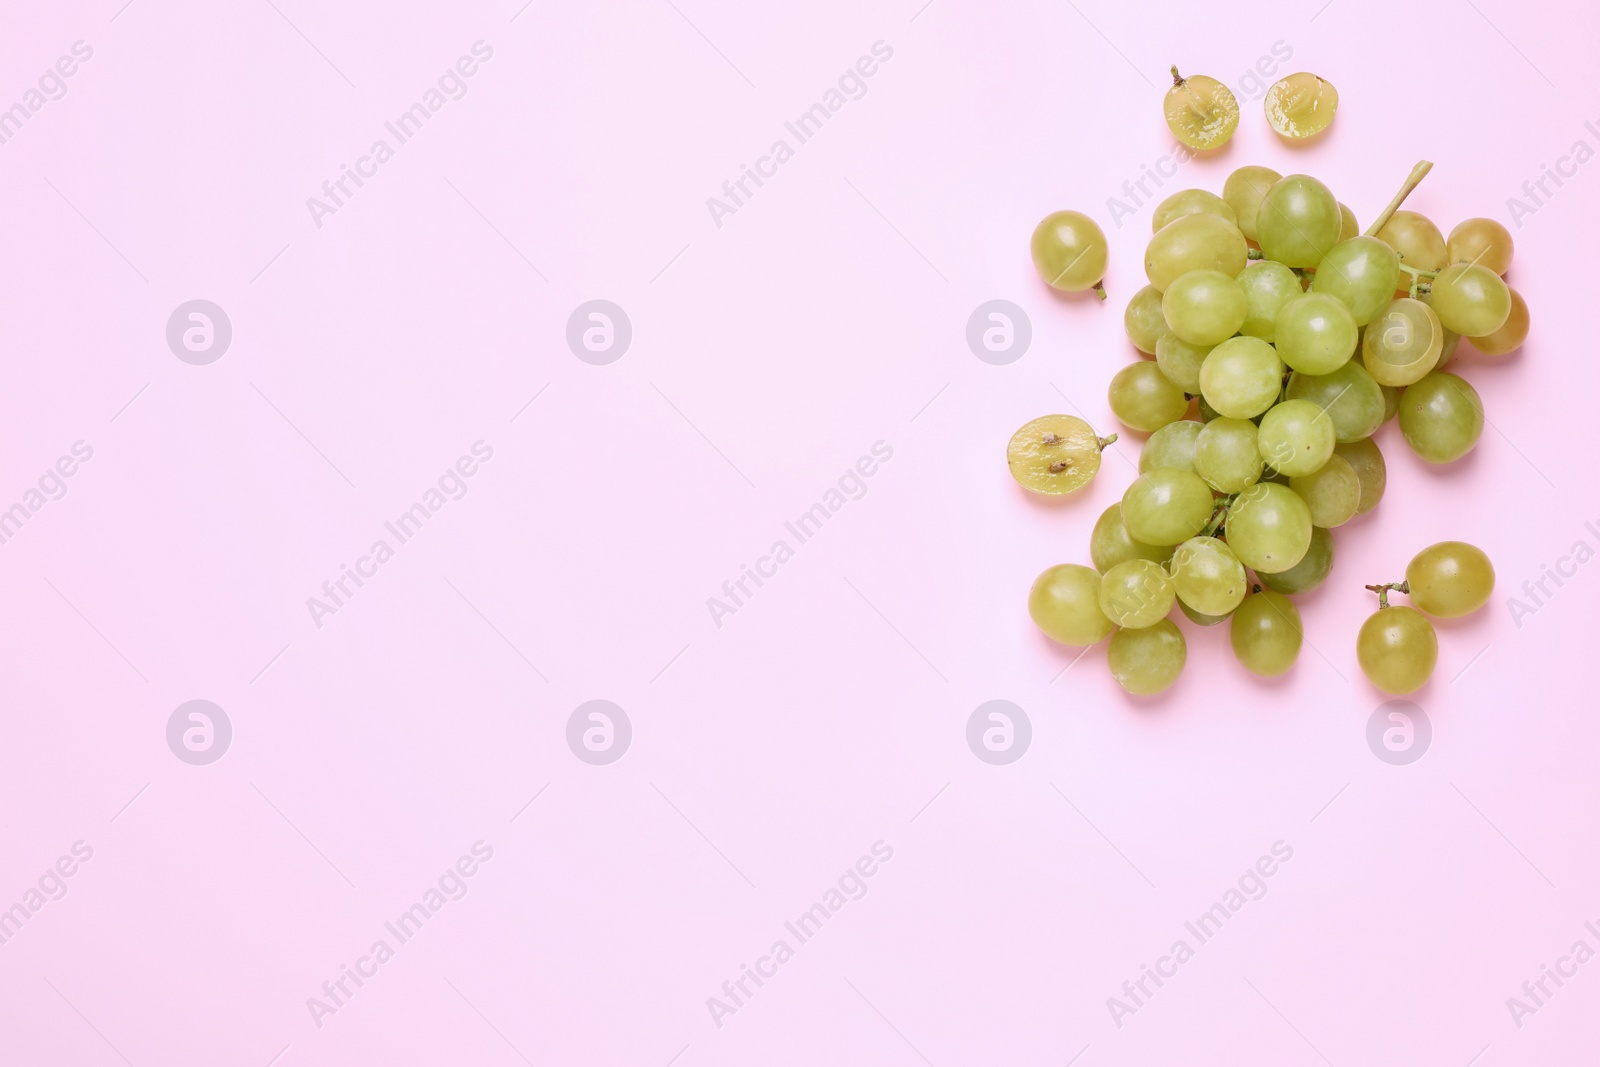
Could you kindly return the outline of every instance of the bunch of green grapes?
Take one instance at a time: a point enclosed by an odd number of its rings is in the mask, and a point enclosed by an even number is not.
[[[1200,626],[1228,623],[1234,653],[1246,669],[1269,678],[1290,670],[1303,646],[1303,620],[1292,598],[1320,586],[1335,562],[1331,531],[1378,506],[1386,487],[1386,463],[1373,435],[1393,418],[1410,448],[1427,463],[1452,463],[1474,448],[1485,426],[1481,398],[1462,377],[1444,370],[1463,336],[1483,355],[1499,358],[1518,348],[1529,331],[1527,305],[1503,280],[1513,254],[1510,233],[1491,219],[1469,219],[1445,237],[1427,218],[1399,207],[1432,165],[1424,161],[1365,234],[1327,186],[1312,177],[1245,165],[1228,177],[1219,196],[1199,189],[1176,193],[1156,208],[1144,262],[1149,284],[1130,299],[1123,318],[1129,340],[1144,356],[1111,379],[1108,399],[1112,414],[1129,428],[1147,434],[1136,480],[1094,526],[1090,546],[1094,567],[1066,564],[1040,574],[1029,597],[1030,614],[1046,635],[1081,646],[1109,638],[1108,664],[1119,685],[1136,695],[1160,692],[1178,679],[1187,657],[1183,633],[1170,619],[1174,606]],[[1391,692],[1410,692],[1431,674],[1436,643],[1425,614],[1459,614],[1482,605],[1493,582],[1493,569],[1480,551],[1449,541],[1412,562],[1433,575],[1426,594],[1410,583],[1415,608],[1383,607],[1360,633],[1357,655],[1372,682]],[[1097,467],[1102,441],[1086,425],[1074,427],[1077,454],[1065,455],[1067,436],[1054,421],[1048,438],[1028,426],[1013,441],[1012,469],[1028,487],[1081,486]],[[1089,254],[1093,268],[1074,280],[1079,288],[1099,282],[1105,259]],[[1056,255],[1039,269],[1060,285]]]

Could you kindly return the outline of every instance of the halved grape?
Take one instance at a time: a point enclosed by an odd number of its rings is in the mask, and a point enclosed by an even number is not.
[[[1214,494],[1203,480],[1193,472],[1170,468],[1159,468],[1140,475],[1126,490],[1122,499],[1122,517],[1131,537],[1148,545],[1176,545],[1199,533],[1207,524],[1214,509]]]
[[[1327,129],[1333,120],[1338,103],[1338,93],[1333,84],[1313,74],[1300,72],[1281,79],[1268,90],[1264,102],[1265,113],[1269,124],[1276,133],[1289,140],[1298,141],[1313,137]]]
[[[1360,336],[1356,322],[1343,302],[1330,294],[1311,292],[1289,301],[1281,308],[1277,318],[1275,348],[1280,359],[1293,370],[1312,375],[1329,374],[1344,365],[1355,352]]]
[[[1304,292],[1300,278],[1290,268],[1268,259],[1251,264],[1236,277],[1246,296],[1247,315],[1238,332],[1250,336],[1257,337],[1270,343],[1275,340],[1277,315],[1285,304],[1301,296]]]
[[[1173,604],[1175,593],[1174,581],[1161,564],[1149,560],[1135,559],[1114,566],[1103,574],[1099,597],[1101,611],[1116,625],[1128,628],[1139,628],[1153,625],[1167,615]]]
[[[1276,573],[1292,567],[1304,557],[1311,543],[1313,526],[1308,508],[1301,498],[1285,486],[1269,482],[1259,482],[1242,491],[1231,504],[1226,520],[1226,533],[1228,544],[1240,561],[1259,574]]]
[[[1429,615],[1441,618],[1459,617],[1476,611],[1486,604],[1494,589],[1496,575],[1487,554],[1475,546],[1461,541],[1445,541],[1429,546],[1418,553],[1406,567],[1407,592],[1413,605]]]
[[[1228,417],[1250,419],[1265,412],[1279,398],[1285,368],[1273,346],[1255,337],[1233,337],[1212,348],[1201,367],[1200,378],[1201,395],[1213,410]]]
[[[1313,292],[1334,296],[1344,304],[1358,326],[1367,324],[1390,303],[1400,277],[1398,256],[1391,247],[1376,237],[1357,236],[1335,245],[1318,265],[1311,287]]]
[[[1274,185],[1262,200],[1256,220],[1257,240],[1266,257],[1292,267],[1315,267],[1339,240],[1341,220],[1337,202],[1326,186],[1311,176],[1295,174],[1287,176]]]
[[[1108,636],[1114,627],[1098,605],[1102,576],[1093,569],[1075,564],[1063,564],[1048,569],[1039,575],[1029,592],[1029,614],[1041,631],[1055,640],[1069,645],[1092,645]]]
[[[1126,366],[1113,377],[1108,390],[1108,401],[1114,415],[1128,427],[1144,432],[1151,432],[1182,417],[1188,409],[1188,398],[1181,389],[1166,378],[1155,363],[1140,361]]]
[[[1145,268],[1150,282],[1163,291],[1178,277],[1192,270],[1217,270],[1234,278],[1247,264],[1247,243],[1237,227],[1225,219],[1211,213],[1197,213],[1178,217],[1158,231],[1146,247]]]
[[[1220,417],[1203,425],[1195,443],[1192,468],[1216,491],[1231,495],[1239,492],[1258,481],[1265,466],[1258,449],[1256,424],[1248,420]]]
[[[1202,189],[1186,189],[1173,194],[1162,201],[1155,209],[1152,219],[1152,234],[1170,222],[1185,214],[1204,213],[1214,214],[1237,226],[1237,217],[1233,208],[1221,197]]]
[[[1047,415],[1030,421],[1016,431],[1007,445],[1007,463],[1013,478],[1026,489],[1044,495],[1063,495],[1074,492],[1092,479],[1101,466],[1101,450],[1115,438],[1102,438],[1082,419],[1068,415]]]
[[[1108,247],[1103,231],[1093,219],[1081,212],[1066,210],[1052,213],[1041,220],[1033,232],[1030,245],[1033,262],[1041,278],[1054,289],[1071,292],[1087,290],[1099,284],[1106,269]]]
[[[1174,279],[1164,292],[1162,308],[1169,329],[1182,340],[1198,346],[1213,346],[1233,336],[1245,320],[1247,309],[1247,300],[1243,289],[1232,275],[1213,270],[1193,270]]]
[[[1152,695],[1169,687],[1181,674],[1186,658],[1186,643],[1178,627],[1169,620],[1164,619],[1149,627],[1119,630],[1112,636],[1107,655],[1108,666],[1115,680],[1126,691],[1135,695]]]
[[[1225,84],[1208,76],[1180,77],[1177,66],[1172,66],[1173,86],[1168,89],[1164,102],[1164,112],[1169,128],[1180,143],[1194,149],[1205,150],[1220,147],[1230,139],[1238,124],[1239,114],[1236,98]]]
[[[1284,401],[1270,409],[1261,420],[1258,430],[1258,448],[1265,462],[1279,472],[1292,478],[1310,474],[1322,468],[1332,454],[1336,442],[1333,424],[1327,413],[1316,403],[1297,399]]]
[[[1213,616],[1226,616],[1244,599],[1248,586],[1243,565],[1227,544],[1215,537],[1201,536],[1188,539],[1177,548],[1172,561],[1172,585],[1181,601],[1203,614]]]
[[[1299,610],[1286,595],[1268,589],[1246,597],[1233,614],[1230,629],[1230,643],[1239,662],[1255,674],[1265,677],[1273,677],[1283,674],[1294,665],[1303,642],[1303,627]]]
[[[1391,606],[1379,609],[1364,622],[1358,634],[1357,647],[1358,661],[1369,680],[1380,689],[1398,695],[1413,692],[1427,682],[1437,662],[1437,639],[1433,626],[1422,613],[1408,606]]]
[[[1192,470],[1197,439],[1204,424],[1193,420],[1179,420],[1159,428],[1148,438],[1140,455],[1138,468],[1141,473],[1163,467]]]
[[[1399,421],[1404,439],[1420,457],[1432,463],[1452,462],[1464,455],[1475,446],[1483,430],[1484,414],[1480,398],[1471,385],[1453,374],[1439,372],[1428,375],[1405,389],[1400,402]]]
[[[1090,553],[1096,569],[1103,573],[1120,563],[1135,559],[1145,559],[1164,564],[1174,553],[1174,546],[1153,546],[1134,540],[1127,530],[1122,518],[1121,503],[1111,505],[1102,513],[1091,532]]]
[[[1222,197],[1236,213],[1238,227],[1244,236],[1252,240],[1257,240],[1257,221],[1260,204],[1266,194],[1283,176],[1277,172],[1264,166],[1247,165],[1234,170],[1225,181]]]

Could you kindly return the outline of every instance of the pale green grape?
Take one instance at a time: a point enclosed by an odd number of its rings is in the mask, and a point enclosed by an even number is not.
[[[1157,343],[1156,363],[1167,378],[1186,393],[1195,394],[1199,392],[1200,369],[1212,346],[1197,346],[1189,343],[1168,329]]]
[[[1238,226],[1244,236],[1252,240],[1257,240],[1257,222],[1259,207],[1267,192],[1282,178],[1281,174],[1267,167],[1248,165],[1234,170],[1224,182],[1223,198],[1236,213]]]
[[[1311,73],[1303,72],[1287,76],[1272,85],[1264,98],[1264,109],[1269,124],[1276,133],[1290,141],[1301,141],[1322,133],[1332,123],[1338,104],[1338,93],[1332,83]]]
[[[1393,606],[1379,609],[1364,622],[1358,634],[1357,647],[1358,661],[1369,680],[1380,689],[1393,694],[1406,694],[1420,688],[1431,676],[1437,660],[1437,639],[1433,626],[1422,613],[1408,606]]]
[[[1360,337],[1357,325],[1350,312],[1340,300],[1327,294],[1312,292],[1288,301],[1279,311],[1275,327],[1277,355],[1289,368],[1302,373],[1318,375],[1331,373],[1347,363],[1356,350]]]
[[[1447,330],[1443,334],[1443,342],[1438,360],[1432,370],[1443,370],[1448,366],[1461,340],[1461,335]],[[1513,290],[1513,315],[1515,312],[1518,298]],[[1508,325],[1512,321],[1508,317]]]
[[[1063,564],[1045,570],[1034,582],[1029,595],[1029,613],[1038,628],[1054,640],[1070,645],[1092,645],[1105,638],[1115,628],[1098,605],[1102,578],[1096,570],[1076,564]]]
[[[1194,345],[1207,346],[1216,344],[1234,335],[1243,323],[1247,310],[1247,302],[1243,289],[1233,277],[1214,270],[1195,270],[1178,277],[1165,290],[1163,298],[1163,314],[1170,330],[1180,338]]]
[[[1472,613],[1485,605],[1495,589],[1495,572],[1487,554],[1475,546],[1459,541],[1445,541],[1429,546],[1417,554],[1408,565],[1406,571],[1407,592],[1413,605],[1429,615],[1441,618],[1453,618]]]
[[[1335,454],[1350,464],[1357,476],[1359,484],[1359,497],[1356,511],[1357,515],[1367,514],[1379,503],[1386,489],[1386,464],[1377,443],[1370,438],[1336,445]]]
[[[1108,390],[1108,401],[1114,415],[1127,426],[1143,432],[1151,432],[1182,417],[1188,409],[1188,400],[1183,391],[1164,376],[1156,364],[1145,360],[1127,365],[1113,377]]]
[[[1286,400],[1269,410],[1262,419],[1258,429],[1258,448],[1265,462],[1281,473],[1293,477],[1309,474],[1321,469],[1332,454],[1336,441],[1332,420],[1320,406],[1308,400]]]
[[[1471,338],[1489,335],[1500,329],[1509,317],[1512,305],[1509,288],[1497,274],[1482,265],[1456,264],[1445,268],[1432,282],[1430,304],[1444,328]]]
[[[1228,616],[1224,615],[1218,616],[1206,615],[1195,610],[1180,599],[1177,604],[1181,612],[1192,622],[1198,625],[1207,627],[1216,625],[1227,620]]]
[[[1341,217],[1341,225],[1339,241],[1343,242],[1352,239],[1360,234],[1360,227],[1352,210],[1341,201],[1338,205]]]
[[[1247,244],[1237,226],[1214,214],[1197,213],[1177,217],[1155,234],[1145,251],[1145,268],[1150,282],[1163,291],[1180,276],[1193,270],[1216,270],[1234,278],[1247,263]]]
[[[1122,499],[1122,517],[1131,538],[1149,545],[1176,545],[1199,533],[1207,524],[1214,509],[1214,494],[1202,479],[1191,471],[1168,468],[1159,468],[1140,475],[1127,489]]]
[[[1260,676],[1273,677],[1283,674],[1295,664],[1303,641],[1303,627],[1299,610],[1286,595],[1268,589],[1246,597],[1233,614],[1230,629],[1231,644],[1236,657],[1247,669]]]
[[[1155,431],[1147,440],[1141,453],[1138,466],[1141,474],[1153,469],[1167,467],[1193,471],[1196,442],[1203,427],[1202,423],[1192,420],[1180,420],[1168,424]]]
[[[1349,462],[1335,454],[1330,456],[1322,468],[1308,475],[1291,478],[1290,488],[1306,502],[1314,527],[1333,528],[1342,525],[1355,516],[1360,499],[1360,481],[1353,467]]]
[[[1452,230],[1446,242],[1450,263],[1476,263],[1500,275],[1504,275],[1511,265],[1514,249],[1512,236],[1505,226],[1494,220],[1480,217],[1465,220]]]
[[[1238,124],[1239,116],[1237,101],[1228,86],[1212,77],[1202,75],[1183,78],[1175,65],[1172,69],[1173,85],[1167,91],[1163,104],[1165,117],[1170,130],[1179,142],[1190,148],[1204,150],[1220,147],[1230,139]]]
[[[1149,560],[1135,559],[1116,565],[1104,573],[1099,596],[1101,611],[1116,625],[1129,628],[1147,627],[1164,618],[1171,609],[1175,594],[1174,580],[1162,565]]]
[[[1246,296],[1247,313],[1239,332],[1248,336],[1257,337],[1270,343],[1274,341],[1277,315],[1285,304],[1303,294],[1301,279],[1289,268],[1279,263],[1264,260],[1254,263],[1239,274],[1237,279]]]
[[[1257,577],[1263,585],[1272,590],[1289,595],[1296,595],[1312,590],[1323,582],[1331,570],[1334,562],[1334,545],[1331,533],[1325,529],[1313,526],[1310,542],[1301,560],[1292,567],[1276,573],[1257,572]]]
[[[1308,508],[1302,499],[1287,487],[1271,482],[1259,482],[1242,491],[1231,504],[1226,520],[1227,542],[1241,562],[1260,574],[1280,572],[1292,567],[1303,558],[1311,543],[1313,526]]]
[[[1420,457],[1432,463],[1445,463],[1460,458],[1475,446],[1483,430],[1484,414],[1480,398],[1471,385],[1455,375],[1441,372],[1428,375],[1405,389],[1400,401],[1399,422],[1404,439]]]
[[[1435,224],[1424,215],[1403,209],[1396,211],[1376,236],[1396,251],[1403,266],[1422,271],[1438,271],[1449,262],[1445,239]],[[1401,272],[1404,283],[1400,288],[1410,287],[1410,275]]]
[[[1508,287],[1511,304],[1510,312],[1505,322],[1500,328],[1485,336],[1471,338],[1472,345],[1480,353],[1486,356],[1497,357],[1506,355],[1520,347],[1527,336],[1530,326],[1530,317],[1526,303],[1517,291]],[[1441,367],[1445,361],[1441,357]]]
[[[1211,350],[1201,368],[1200,379],[1201,394],[1213,410],[1228,417],[1250,419],[1265,412],[1279,398],[1285,368],[1272,345],[1253,337],[1234,337],[1223,342]]]
[[[1124,690],[1135,695],[1153,695],[1169,687],[1181,674],[1186,658],[1186,643],[1177,626],[1169,620],[1164,619],[1151,626],[1135,629],[1121,629],[1114,634],[1108,647],[1107,662],[1113,677]]]
[[[1351,360],[1334,372],[1324,375],[1295,374],[1291,376],[1285,394],[1287,399],[1304,399],[1315,403],[1327,411],[1334,427],[1336,441],[1345,443],[1370,437],[1383,423],[1387,411],[1382,389],[1359,362]]]
[[[1235,211],[1224,199],[1208,191],[1197,189],[1186,189],[1170,195],[1157,206],[1152,217],[1152,233],[1158,231],[1168,223],[1183,215],[1198,213],[1208,213],[1216,215],[1237,226],[1237,217]]]
[[[1395,299],[1366,327],[1362,337],[1361,352],[1364,367],[1380,385],[1399,387],[1413,383],[1434,369],[1442,349],[1444,330],[1433,308],[1412,297]]]
[[[1135,541],[1128,533],[1122,519],[1121,504],[1117,502],[1108,506],[1098,519],[1091,533],[1090,552],[1096,569],[1103,573],[1119,563],[1134,559],[1146,559],[1161,563],[1170,559],[1174,551],[1173,546],[1154,546]]]
[[[1257,241],[1266,257],[1290,267],[1314,267],[1338,241],[1341,224],[1337,201],[1325,185],[1311,176],[1295,174],[1283,178],[1271,188],[1261,202],[1256,221]]]
[[[1262,473],[1264,464],[1258,449],[1256,424],[1248,420],[1220,417],[1203,425],[1195,443],[1192,468],[1216,491],[1231,495],[1239,492],[1258,481]]]
[[[1086,290],[1098,284],[1104,276],[1108,252],[1106,239],[1098,224],[1087,215],[1076,211],[1057,211],[1045,217],[1034,230],[1031,240],[1031,253],[1036,270],[1045,282],[1056,289],[1069,292]]]
[[[1220,414],[1207,403],[1202,395],[1196,399],[1197,411],[1203,421],[1208,422],[1220,417]]]
[[[1390,246],[1375,237],[1357,236],[1334,246],[1318,265],[1312,284],[1312,291],[1333,296],[1345,305],[1357,325],[1365,325],[1390,303],[1399,282],[1398,256]]]
[[[1211,616],[1223,616],[1232,611],[1244,598],[1248,588],[1244,567],[1235,554],[1225,543],[1215,537],[1201,536],[1189,539],[1177,548],[1172,561],[1174,590],[1180,599],[1198,612]]]
[[[1146,285],[1137,292],[1129,302],[1124,314],[1125,333],[1136,349],[1145,354],[1154,354],[1160,337],[1168,331],[1161,309],[1162,293],[1153,286]]]

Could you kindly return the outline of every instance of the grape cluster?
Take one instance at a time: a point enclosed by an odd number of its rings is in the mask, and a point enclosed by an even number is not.
[[[1060,564],[1037,577],[1029,597],[1029,613],[1043,632],[1062,643],[1087,646],[1109,637],[1108,665],[1121,687],[1137,695],[1159,692],[1179,677],[1187,654],[1183,634],[1168,617],[1174,605],[1200,626],[1230,622],[1232,648],[1243,666],[1262,676],[1280,675],[1294,665],[1303,641],[1302,619],[1291,597],[1319,586],[1334,565],[1332,530],[1378,506],[1386,485],[1385,459],[1371,436],[1394,417],[1406,442],[1425,462],[1450,463],[1474,448],[1485,426],[1481,399],[1465,380],[1444,370],[1463,336],[1484,356],[1501,357],[1520,346],[1530,325],[1525,302],[1502,280],[1513,255],[1510,233],[1492,219],[1469,219],[1445,237],[1430,220],[1399,206],[1432,164],[1422,163],[1374,224],[1361,234],[1351,212],[1316,178],[1246,165],[1229,176],[1220,196],[1199,189],[1175,193],[1156,209],[1144,266],[1150,283],[1131,298],[1124,315],[1126,334],[1145,358],[1121,369],[1109,384],[1110,409],[1125,426],[1147,434],[1137,478],[1095,524],[1089,545],[1094,567]],[[1481,608],[1493,589],[1493,569],[1480,549],[1447,541],[1417,555],[1404,582],[1378,587],[1382,606],[1360,631],[1357,656],[1372,683],[1390,692],[1412,692],[1431,675],[1438,645],[1427,615],[1446,617]],[[1016,480],[1037,493],[1071,493],[1092,478],[1108,440],[1072,416],[1048,416],[1018,429],[1007,451]],[[1093,266],[1072,279],[1073,288],[1097,287],[1106,258],[1081,251],[1104,237],[1073,225],[1070,252]],[[1034,259],[1047,283],[1060,284],[1063,259],[1048,247],[1060,214],[1034,234]],[[1409,592],[1416,607],[1388,607],[1391,590]]]

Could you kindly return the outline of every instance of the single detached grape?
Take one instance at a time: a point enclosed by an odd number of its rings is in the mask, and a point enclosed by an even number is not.
[[[1378,445],[1370,438],[1336,445],[1335,454],[1350,464],[1357,476],[1359,484],[1359,497],[1356,511],[1357,515],[1367,514],[1379,503],[1386,489],[1386,464]]]
[[[1029,612],[1034,622],[1046,635],[1059,642],[1072,645],[1092,645],[1108,636],[1114,627],[1099,606],[1099,598],[1102,576],[1093,569],[1075,564],[1063,564],[1045,570],[1034,582],[1029,594]]]
[[[1285,368],[1273,346],[1255,337],[1233,337],[1212,348],[1201,367],[1200,380],[1201,395],[1216,413],[1233,418],[1251,419],[1268,410],[1279,398]]]
[[[1527,336],[1530,326],[1529,312],[1526,303],[1517,291],[1508,287],[1511,305],[1507,319],[1500,328],[1487,335],[1470,339],[1474,348],[1483,355],[1495,357],[1506,355],[1521,347]]]
[[[1265,113],[1269,124],[1276,133],[1289,140],[1304,140],[1322,132],[1332,123],[1338,103],[1338,93],[1331,83],[1315,75],[1302,72],[1281,79],[1268,90],[1264,102]]]
[[[1442,348],[1444,329],[1432,307],[1415,299],[1404,297],[1393,301],[1365,328],[1361,346],[1363,366],[1380,385],[1395,387],[1406,386],[1418,380],[1435,368]]]
[[[1386,405],[1382,389],[1360,363],[1352,359],[1334,372],[1324,375],[1292,374],[1285,394],[1287,399],[1303,399],[1316,403],[1327,412],[1333,424],[1337,442],[1346,443],[1367,438],[1381,426],[1386,416]]]
[[[1277,355],[1292,370],[1313,375],[1329,374],[1344,365],[1355,352],[1360,336],[1356,321],[1342,300],[1325,293],[1310,292],[1289,301],[1280,309],[1275,327]]]
[[[1285,304],[1303,295],[1303,288],[1299,277],[1289,268],[1280,263],[1264,260],[1249,266],[1236,277],[1246,296],[1247,314],[1238,332],[1270,342],[1275,341],[1277,316]]]
[[[1304,557],[1311,543],[1313,526],[1308,508],[1303,500],[1287,487],[1272,482],[1258,482],[1241,492],[1230,506],[1226,521],[1227,542],[1242,563],[1262,576],[1290,569]]]
[[[1312,474],[1291,478],[1290,488],[1307,503],[1314,526],[1321,528],[1332,528],[1342,525],[1355,516],[1360,498],[1360,481],[1353,467],[1349,462],[1335,454],[1329,457],[1324,466]]]
[[[1325,528],[1313,527],[1310,543],[1302,559],[1292,567],[1276,573],[1258,572],[1257,576],[1262,584],[1272,590],[1288,595],[1297,595],[1311,590],[1320,585],[1331,571],[1334,561],[1334,545],[1331,533]]]
[[[1322,468],[1332,454],[1336,441],[1332,420],[1320,406],[1308,400],[1287,400],[1271,408],[1262,419],[1258,429],[1258,449],[1265,462],[1279,472],[1292,478],[1310,474]]]
[[[1207,345],[1192,345],[1169,330],[1158,341],[1155,354],[1157,366],[1168,379],[1186,393],[1195,394],[1200,391],[1200,368],[1213,346]]]
[[[1180,216],[1160,229],[1147,245],[1145,256],[1146,273],[1151,284],[1164,291],[1177,277],[1194,270],[1216,270],[1235,278],[1247,263],[1248,247],[1239,228],[1220,216],[1203,212]]]
[[[1153,695],[1169,687],[1181,674],[1186,658],[1186,643],[1177,626],[1169,620],[1164,619],[1149,627],[1119,630],[1112,636],[1107,655],[1108,666],[1115,680],[1126,691],[1135,695]]]
[[[1397,695],[1413,692],[1427,682],[1436,664],[1438,647],[1434,627],[1422,613],[1408,606],[1392,606],[1379,609],[1364,622],[1358,634],[1357,645],[1358,660],[1368,679],[1381,690]]]
[[[1124,314],[1125,331],[1131,343],[1142,353],[1153,355],[1160,337],[1167,332],[1166,322],[1162,314],[1162,292],[1153,286],[1147,284],[1137,292],[1129,302]]]
[[[1258,481],[1265,466],[1258,449],[1256,424],[1248,420],[1219,417],[1204,424],[1195,441],[1192,468],[1216,491],[1227,494],[1236,494]]]
[[[1455,264],[1446,268],[1433,280],[1430,303],[1444,328],[1471,338],[1492,334],[1503,326],[1510,314],[1511,301],[1508,287],[1498,275],[1482,265]]]
[[[1422,271],[1437,271],[1446,266],[1449,260],[1445,239],[1435,224],[1425,216],[1415,212],[1402,209],[1395,211],[1389,220],[1375,235],[1396,251],[1403,266]],[[1404,287],[1409,286],[1409,277]]]
[[[1358,326],[1366,325],[1391,302],[1400,277],[1398,256],[1391,247],[1375,237],[1357,236],[1337,243],[1318,264],[1311,288],[1313,293],[1324,293],[1338,299],[1350,313]]]
[[[1151,432],[1182,417],[1188,409],[1188,398],[1181,389],[1165,377],[1156,364],[1145,360],[1126,365],[1113,377],[1108,390],[1108,401],[1114,415],[1128,427],[1144,432]]]
[[[1194,270],[1178,277],[1165,290],[1162,303],[1164,317],[1170,330],[1182,340],[1198,346],[1213,346],[1233,336],[1242,324],[1247,314],[1247,300],[1242,288],[1232,275],[1213,270]]]
[[[1007,460],[1011,474],[1020,485],[1033,492],[1048,495],[1063,495],[1074,492],[1092,479],[1101,466],[1101,450],[1116,437],[1101,438],[1083,419],[1068,415],[1047,415],[1030,421],[1016,431],[1007,445]]]
[[[1199,533],[1206,525],[1214,511],[1214,496],[1208,485],[1194,472],[1170,468],[1159,468],[1140,475],[1125,491],[1121,504],[1123,520],[1131,538],[1149,545],[1176,545]]]
[[[1248,587],[1244,567],[1235,554],[1224,542],[1215,537],[1201,536],[1189,539],[1179,546],[1172,560],[1173,586],[1178,597],[1196,611],[1209,616],[1226,616],[1244,599]]]
[[[1149,627],[1164,618],[1171,609],[1175,596],[1173,579],[1162,565],[1149,560],[1135,559],[1116,565],[1103,574],[1099,597],[1101,611],[1116,625],[1128,628]]]
[[[1217,148],[1226,143],[1234,133],[1239,121],[1239,110],[1235,96],[1224,83],[1207,76],[1181,77],[1177,67],[1172,66],[1173,85],[1166,93],[1164,109],[1167,124],[1178,141],[1188,147],[1201,150]]]
[[[1233,208],[1222,198],[1208,191],[1197,189],[1187,189],[1173,194],[1161,202],[1154,211],[1152,219],[1152,233],[1158,231],[1168,223],[1183,215],[1198,213],[1208,213],[1217,215],[1232,224],[1237,224],[1237,217]]]
[[[1476,263],[1500,275],[1504,275],[1512,262],[1514,247],[1512,236],[1504,226],[1495,220],[1479,217],[1463,221],[1452,230],[1447,240],[1447,249],[1450,263]]]
[[[1267,167],[1248,165],[1233,171],[1224,183],[1223,198],[1236,213],[1238,226],[1244,236],[1252,240],[1257,240],[1257,221],[1259,207],[1267,192],[1282,178],[1281,174]]]
[[[1303,640],[1302,620],[1298,609],[1286,595],[1272,590],[1267,590],[1247,596],[1233,613],[1230,629],[1231,644],[1236,657],[1248,670],[1262,677],[1275,677],[1288,671],[1296,662]]]
[[[1108,247],[1104,233],[1095,221],[1081,212],[1064,210],[1048,214],[1034,230],[1031,240],[1031,252],[1034,265],[1041,278],[1054,289],[1070,292],[1082,291],[1099,286],[1106,270]]]
[[[1429,615],[1441,618],[1453,618],[1476,612],[1486,604],[1494,589],[1496,573],[1488,557],[1480,548],[1460,541],[1445,541],[1427,547],[1415,556],[1406,568],[1406,586],[1412,605]]]
[[[1337,202],[1328,188],[1315,178],[1299,174],[1287,176],[1274,185],[1262,200],[1256,220],[1257,240],[1266,257],[1292,267],[1315,267],[1339,240],[1341,220]]]
[[[1103,574],[1117,564],[1136,559],[1144,559],[1164,564],[1174,553],[1174,546],[1155,546],[1136,541],[1128,533],[1122,518],[1121,502],[1111,505],[1102,513],[1091,532],[1090,553],[1096,569]]]
[[[1428,375],[1405,389],[1400,402],[1399,421],[1404,439],[1420,457],[1432,463],[1448,463],[1460,458],[1475,446],[1483,430],[1484,414],[1480,398],[1471,385],[1453,374],[1440,372]]]
[[[1147,440],[1140,454],[1138,468],[1141,473],[1164,467],[1193,471],[1196,442],[1205,424],[1192,420],[1180,420],[1168,424],[1155,431]]]

